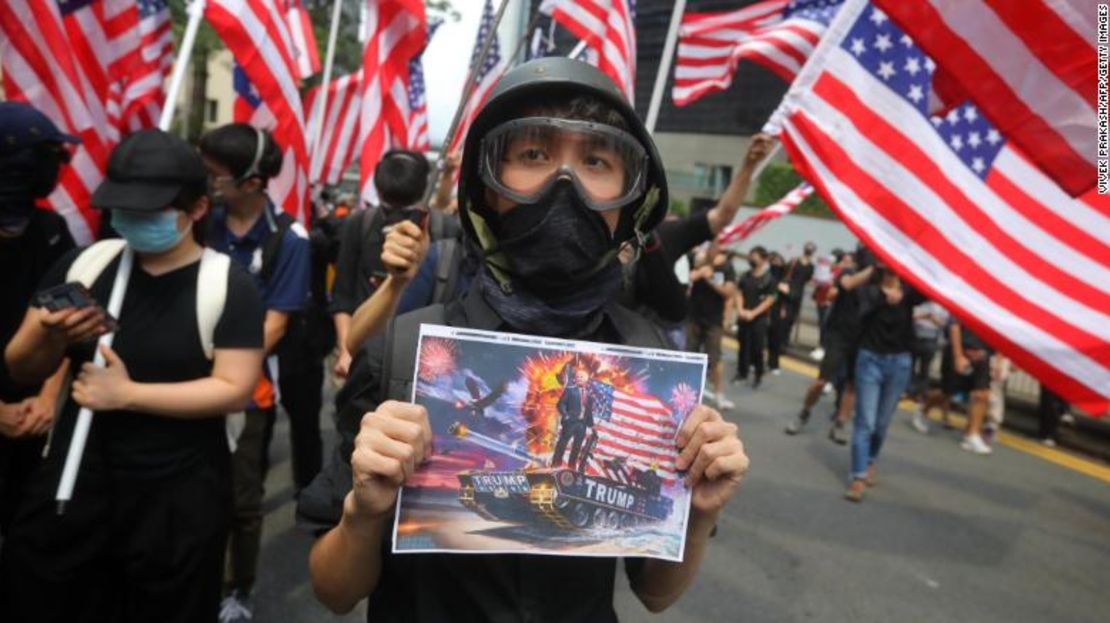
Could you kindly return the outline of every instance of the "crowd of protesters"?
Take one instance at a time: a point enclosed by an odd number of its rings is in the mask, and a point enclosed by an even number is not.
[[[634,589],[648,609],[661,610],[677,600],[696,573],[718,515],[748,466],[736,429],[721,413],[736,408],[726,394],[722,342],[735,338],[739,352],[731,383],[757,389],[780,369],[811,283],[818,312],[820,370],[785,432],[801,434],[823,394],[837,390],[829,438],[850,446],[848,499],[859,501],[876,478],[876,462],[898,402],[905,396],[921,401],[912,425],[928,433],[931,408],[946,414],[954,396],[967,397],[969,417],[962,448],[985,455],[1001,421],[1006,362],[971,331],[923,297],[865,248],[833,251],[830,269],[818,271],[818,246],[810,241],[797,258],[753,245],[743,253],[719,247],[715,237],[733,220],[773,139],[756,135],[725,192],[711,209],[680,218],[669,216],[663,166],[645,129],[612,84],[580,62],[546,58],[542,81],[532,78],[528,64],[506,76],[474,124],[461,157],[451,156],[437,172],[423,153],[387,151],[375,170],[376,203],[318,194],[309,229],[273,205],[266,186],[281,171],[282,153],[269,133],[238,123],[210,130],[196,147],[158,130],[129,135],[111,152],[106,178],[90,199],[112,237],[79,250],[61,217],[35,205],[53,191],[75,138],[62,134],[43,114],[23,104],[0,103],[0,260],[21,269],[3,271],[0,340],[0,611],[15,621],[251,621],[270,447],[280,406],[290,421],[294,494],[301,524],[318,536],[308,566],[319,600],[340,613],[369,595],[372,618],[443,621],[463,603],[490,620],[509,611],[545,620],[612,620],[613,560],[523,560],[519,557],[395,557],[385,548],[397,488],[430,451],[426,412],[406,402],[405,379],[385,361],[410,318],[434,317],[443,324],[705,352],[708,362],[704,402],[681,427],[679,467],[690,467],[694,492],[685,563],[642,561],[625,565]],[[72,499],[59,514],[54,493],[81,408],[97,411]],[[338,447],[326,455],[319,428],[327,372],[341,387],[337,400]],[[1065,405],[1046,392],[1042,401],[1045,439],[1052,441]],[[614,172],[599,172],[595,156],[577,154],[582,145],[601,145],[622,156]],[[517,154],[485,152],[538,137],[548,141]],[[557,582],[580,598],[568,602],[542,590],[539,582]],[[42,297],[64,291],[88,304],[55,307]],[[674,264],[686,256],[690,278],[680,282]],[[496,597],[486,587],[512,584],[517,589]],[[940,353],[940,384],[929,381]],[[122,279],[127,295],[112,301]]]

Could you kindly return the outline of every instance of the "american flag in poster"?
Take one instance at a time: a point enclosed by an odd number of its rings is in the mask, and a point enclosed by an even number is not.
[[[677,427],[669,407],[659,399],[650,395],[622,391],[600,381],[591,381],[591,389],[598,406],[593,430],[597,435],[597,443],[590,461],[590,469],[598,475],[626,482],[627,474],[622,470],[612,468],[613,460],[640,471],[653,470],[665,481],[673,481],[678,479],[674,462]]]
[[[943,117],[929,116],[928,103],[935,63],[883,11],[864,0],[848,0],[786,97],[767,130],[781,129],[782,142],[796,168],[827,198],[843,221],[905,279],[945,307],[980,336],[1071,403],[1093,414],[1104,414],[1110,404],[1110,205],[1092,193],[1074,200],[1036,167],[970,101],[953,108]]]

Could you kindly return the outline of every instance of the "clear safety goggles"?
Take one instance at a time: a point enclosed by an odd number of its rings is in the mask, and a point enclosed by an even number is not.
[[[633,135],[612,126],[592,122],[542,117],[529,117],[506,122],[488,133],[481,142],[480,170],[483,181],[500,195],[518,203],[532,203],[542,197],[561,179],[569,179],[591,210],[602,211],[621,207],[643,194],[647,176],[648,160],[647,152]]]

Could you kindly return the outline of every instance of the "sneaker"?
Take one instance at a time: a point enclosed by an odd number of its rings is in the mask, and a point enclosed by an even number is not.
[[[781,369],[777,368],[775,368],[770,371],[773,376],[777,376],[781,375]]]
[[[703,404],[717,404],[718,399],[716,394],[710,390],[706,389],[703,392],[703,396],[702,400]]]
[[[966,435],[961,443],[961,448],[972,453],[980,455],[988,455],[992,453],[991,447],[984,442],[981,436],[977,435]]]
[[[809,410],[804,409],[785,427],[785,433],[789,435],[796,435],[806,424],[810,416]]]
[[[717,403],[718,408],[722,410],[731,410],[735,408],[735,404],[722,394],[718,396]]]
[[[822,390],[822,394],[827,395],[832,394],[835,388],[832,383],[826,383]]]
[[[922,434],[929,434],[929,427],[927,419],[922,411],[918,411],[913,414],[911,422],[913,428]]]
[[[1050,448],[1054,448],[1057,446],[1057,442],[1051,438],[1045,438],[1040,441],[1045,446]]]
[[[233,590],[228,596],[223,599],[220,606],[219,623],[245,623],[253,620],[253,605],[250,600],[249,595],[238,590]]]
[[[847,441],[847,436],[844,425],[837,420],[830,429],[828,436],[831,441],[839,445],[846,445]]]
[[[825,355],[824,348],[819,347],[810,352],[810,357],[817,361],[821,361]]]
[[[754,390],[758,389],[761,385],[762,381],[762,377],[758,376],[756,376],[753,381],[751,386],[753,390]]]
[[[741,385],[743,383],[748,379],[745,377],[739,376],[735,376],[731,379],[730,383],[735,386]]]
[[[866,474],[864,480],[867,487],[874,487],[878,485],[877,476],[877,469],[874,464],[870,464],[867,469]]]
[[[862,479],[854,479],[849,488],[844,492],[844,498],[852,502],[858,503],[862,501],[866,487],[866,481]]]

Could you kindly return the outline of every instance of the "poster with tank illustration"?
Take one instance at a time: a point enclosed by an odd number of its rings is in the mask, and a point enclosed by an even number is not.
[[[399,553],[506,553],[578,556],[634,556],[682,560],[691,496],[675,466],[677,429],[700,400],[706,364],[705,355],[422,325],[412,401],[426,407],[433,432],[433,455],[408,479],[398,499],[392,551]]]

